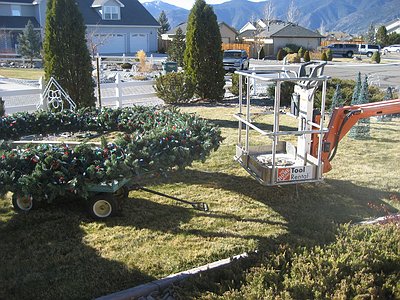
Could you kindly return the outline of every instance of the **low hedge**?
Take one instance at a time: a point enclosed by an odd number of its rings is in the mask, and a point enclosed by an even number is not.
[[[398,225],[394,224],[387,225],[351,226],[347,225],[339,228],[335,241],[331,244],[309,248],[302,247],[294,248],[287,245],[280,245],[276,252],[269,255],[263,255],[258,262],[253,262],[253,267],[248,267],[249,261],[244,261],[242,265],[246,270],[241,271],[235,262],[230,269],[202,274],[177,288],[178,296],[185,299],[195,298],[210,299],[360,299],[400,299],[400,254],[399,249],[400,239]],[[217,272],[226,275],[218,282]]]
[[[32,114],[20,113],[0,118],[0,140],[12,140],[30,134],[45,134],[86,130],[103,132],[116,131],[121,132],[116,140],[112,143],[103,142],[101,147],[94,148],[85,143],[73,149],[66,144],[60,146],[42,145],[29,145],[24,148],[12,149],[8,143],[3,141],[0,148],[0,195],[9,191],[22,195],[34,197],[35,201],[45,201],[50,202],[69,191],[88,197],[87,184],[113,180],[125,177],[132,177],[151,172],[165,172],[174,167],[184,167],[191,164],[194,160],[205,160],[212,150],[217,150],[221,141],[220,129],[194,115],[181,113],[175,109],[139,107],[134,108],[68,111],[53,113],[41,111]]]

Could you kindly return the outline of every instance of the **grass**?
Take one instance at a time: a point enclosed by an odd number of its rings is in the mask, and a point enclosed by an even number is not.
[[[337,224],[357,221],[382,214],[369,206],[369,201],[378,206],[382,204],[389,206],[392,211],[400,207],[388,198],[393,194],[399,197],[400,189],[398,183],[400,176],[398,165],[400,149],[399,120],[386,123],[372,122],[371,139],[356,141],[346,138],[341,142],[337,156],[333,162],[333,171],[327,174],[325,183],[272,187],[261,186],[233,161],[237,136],[237,123],[231,116],[237,110],[233,107],[199,107],[181,108],[188,112],[196,112],[221,126],[225,139],[220,148],[204,163],[197,162],[182,172],[173,172],[166,178],[159,178],[145,184],[149,188],[187,200],[207,202],[210,207],[209,213],[196,211],[187,206],[162,197],[139,191],[131,191],[122,216],[99,222],[89,219],[81,202],[46,207],[26,214],[16,214],[12,209],[10,197],[0,200],[0,299],[86,299],[96,297],[147,282],[164,276],[247,251],[263,250],[283,240],[307,246],[322,244],[331,241]],[[260,117],[255,121],[272,123],[270,117]]]
[[[13,68],[0,68],[0,77],[3,76],[3,77],[12,78],[25,79],[34,80],[38,80],[41,78],[40,77],[44,76],[44,72],[43,69],[33,69]]]

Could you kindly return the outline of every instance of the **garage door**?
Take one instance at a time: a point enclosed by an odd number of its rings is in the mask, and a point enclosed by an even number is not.
[[[126,53],[126,46],[125,35],[121,34],[99,34],[95,35],[97,45],[97,51],[101,54],[113,54]]]
[[[131,53],[135,53],[140,50],[145,50],[143,51],[147,52],[149,51],[148,42],[148,35],[146,34],[131,34],[130,43],[130,51]]]

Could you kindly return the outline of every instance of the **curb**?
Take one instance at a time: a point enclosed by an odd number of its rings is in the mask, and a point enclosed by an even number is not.
[[[160,292],[168,287],[174,283],[187,279],[189,277],[201,272],[221,267],[230,264],[234,260],[240,259],[248,257],[248,255],[245,251],[245,253],[211,263],[202,266],[178,273],[170,275],[164,278],[157,280],[128,289],[104,296],[95,299],[98,300],[130,300],[138,298],[144,296],[146,296],[156,291]]]

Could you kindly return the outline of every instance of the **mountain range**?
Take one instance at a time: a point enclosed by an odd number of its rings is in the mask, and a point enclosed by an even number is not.
[[[357,34],[365,33],[371,24],[378,26],[395,19],[400,18],[399,0],[296,0],[295,5],[299,12],[297,20],[298,24],[313,30],[321,29],[323,27],[327,31],[343,31],[348,33]],[[261,18],[265,18],[264,11],[266,1],[262,2],[253,2],[246,0],[232,0],[224,3],[212,5],[219,22],[224,22],[233,27],[239,29],[249,21]],[[186,22],[190,11],[158,0],[155,1],[142,3],[147,9],[157,20],[162,10],[164,10],[171,26],[174,27],[182,22]],[[271,0],[275,11],[274,18],[282,20],[286,20],[287,11],[291,0]]]

